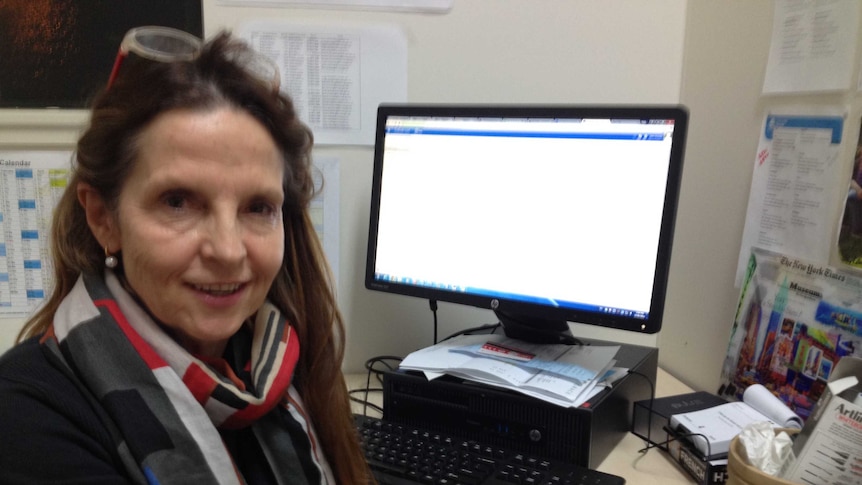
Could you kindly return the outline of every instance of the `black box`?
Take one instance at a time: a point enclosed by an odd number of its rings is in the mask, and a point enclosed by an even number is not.
[[[705,460],[701,453],[693,446],[689,440],[684,437],[675,435],[672,431],[670,437],[674,439],[668,443],[667,451],[674,461],[693,478],[694,478],[699,485],[720,485],[726,483],[728,479],[728,458]]]
[[[670,437],[664,429],[669,426],[669,420],[672,415],[700,410],[726,403],[726,400],[716,395],[702,391],[659,398],[654,399],[651,403],[649,399],[638,401],[634,404],[634,412],[632,420],[632,433],[665,450],[669,449],[667,443]],[[652,414],[650,417],[650,406],[652,406]]]
[[[658,350],[654,348],[584,340],[592,345],[620,345],[616,365],[631,370],[628,374],[578,408],[565,408],[515,392],[446,376],[428,382],[421,373],[397,371],[384,374],[384,420],[425,428],[536,456],[560,460],[595,469],[631,429],[632,408],[636,401],[649,398],[657,371]]]

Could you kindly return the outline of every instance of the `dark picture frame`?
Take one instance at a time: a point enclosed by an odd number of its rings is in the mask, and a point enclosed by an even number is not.
[[[202,0],[8,0],[0,3],[0,108],[86,108],[92,98],[106,83],[118,48],[125,33],[133,27],[145,25],[161,25],[182,29],[199,37],[203,37]]]

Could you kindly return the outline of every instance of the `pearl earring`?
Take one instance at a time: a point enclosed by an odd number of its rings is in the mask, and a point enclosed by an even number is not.
[[[118,264],[118,258],[114,255],[110,254],[108,249],[106,245],[105,250],[105,266],[111,269],[116,268]]]

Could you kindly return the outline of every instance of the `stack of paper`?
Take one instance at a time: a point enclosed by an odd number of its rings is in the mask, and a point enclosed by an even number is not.
[[[533,344],[494,334],[488,335],[464,335],[412,353],[400,363],[400,369],[422,371],[429,380],[447,374],[469,380],[514,390],[542,400],[566,407],[578,407],[626,373],[626,369],[615,368],[615,356],[620,346],[566,345]]]

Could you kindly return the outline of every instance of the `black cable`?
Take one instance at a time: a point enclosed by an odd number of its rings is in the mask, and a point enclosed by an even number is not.
[[[438,322],[437,315],[437,311],[438,307],[436,299],[429,299],[429,305],[430,309],[433,315],[433,343],[437,345]]]
[[[649,377],[642,373],[637,371],[629,370],[627,374],[637,375],[642,377],[647,382],[650,387],[650,397],[649,401],[647,422],[646,447],[638,451],[641,453],[645,453],[654,446],[651,439],[651,430],[653,411],[653,405],[655,398],[655,385]]]
[[[638,451],[643,454],[649,450],[649,449],[666,445],[674,441],[678,441],[683,438],[688,438],[694,436],[702,436],[706,442],[707,452],[703,457],[704,460],[711,460],[715,458],[712,457],[711,446],[708,437],[701,433],[692,433],[688,432],[682,433],[670,429],[666,427],[662,428],[672,437],[660,443],[650,443],[644,448]]]
[[[493,324],[487,324],[462,330],[449,335],[441,340],[444,341],[464,334],[468,334],[472,332],[491,330],[491,331],[486,333],[492,334],[501,327],[501,324],[498,322]]]
[[[374,374],[379,384],[383,385],[383,375],[388,371],[396,370],[398,366],[390,364],[390,361],[400,362],[402,358],[398,356],[386,355],[369,358],[364,364],[367,372],[366,379],[366,384],[364,389],[358,389],[349,391],[351,401],[363,404],[363,414],[367,414],[369,406],[382,414],[382,408],[368,401],[368,396],[370,392],[383,392],[383,388],[371,388],[371,376]],[[487,324],[462,330],[454,333],[443,339],[444,341],[457,336],[474,332],[486,332],[493,335],[502,325],[498,322],[493,324]],[[437,306],[437,301],[433,299],[429,301],[429,306],[434,316],[434,342],[437,343],[438,333]],[[354,397],[353,394],[358,394],[364,392],[364,399]],[[377,368],[381,364],[385,369]]]
[[[349,391],[349,397],[351,401],[356,402],[364,406],[363,414],[367,415],[367,408],[370,407],[382,415],[383,413],[383,408],[373,403],[368,401],[367,396],[367,392],[383,392],[383,388],[374,388],[370,389],[354,389]],[[363,399],[357,398],[352,395],[359,393],[365,393],[365,398]]]
[[[360,389],[355,391],[365,393],[365,400],[351,396],[350,399],[356,402],[363,404],[363,414],[367,414],[367,408],[372,407],[382,413],[382,409],[368,401],[368,392],[379,392],[383,390],[371,389],[371,375],[374,374],[381,385],[383,384],[383,374],[387,371],[397,370],[397,366],[390,365],[389,361],[395,361],[400,362],[403,358],[396,356],[386,355],[369,358],[364,364],[367,371],[365,389]],[[493,324],[487,324],[462,330],[454,333],[443,339],[444,341],[457,336],[474,332],[486,332],[493,335],[502,325],[498,322]],[[437,300],[433,299],[429,301],[429,307],[433,313],[434,317],[434,343],[437,344],[438,333],[437,304]],[[381,370],[374,366],[381,364],[387,369]]]
[[[666,426],[663,426],[663,430],[671,437],[659,443],[653,443],[651,437],[653,410],[653,406],[655,398],[655,386],[652,380],[644,374],[637,371],[629,370],[628,373],[638,375],[644,378],[650,386],[650,396],[647,423],[647,433],[645,447],[639,450],[639,454],[644,454],[652,448],[661,447],[678,440],[682,438],[687,438],[693,436],[701,436],[706,440],[707,452],[704,458],[708,459],[712,456],[711,447],[708,437],[701,433],[695,433],[675,431],[670,429]]]
[[[711,457],[711,446],[709,442],[709,438],[705,435],[701,433],[693,433],[673,431],[664,426],[663,429],[672,437],[660,443],[653,443],[651,437],[653,410],[653,406],[655,398],[655,385],[649,377],[642,373],[637,371],[629,370],[627,374],[632,374],[640,376],[650,385],[650,397],[648,409],[647,426],[647,435],[645,447],[639,450],[639,453],[644,454],[652,448],[664,446],[673,441],[683,438],[694,436],[702,436],[706,441],[707,450],[706,457]]]
[[[384,382],[382,376],[387,370],[390,371],[398,368],[392,366],[388,361],[395,361],[399,362],[403,359],[397,356],[383,355],[366,360],[364,365],[367,371],[366,382],[365,389],[349,390],[350,400],[363,404],[363,415],[367,415],[368,407],[371,407],[382,414],[382,408],[370,402],[368,398],[370,392],[382,392],[383,388],[371,388],[371,379],[372,373],[380,384]],[[355,393],[364,393],[364,399],[355,398],[351,395]],[[383,365],[385,369],[379,369],[376,367],[378,364]]]

